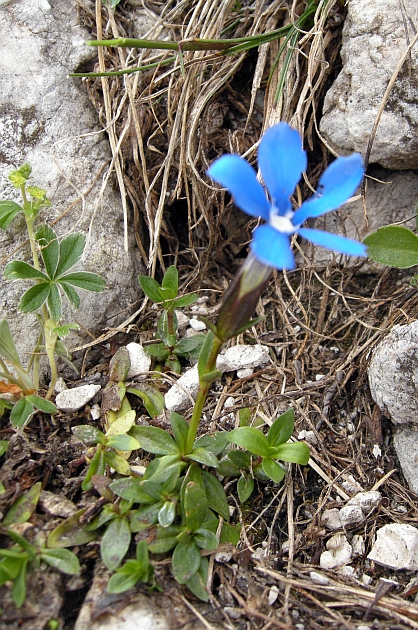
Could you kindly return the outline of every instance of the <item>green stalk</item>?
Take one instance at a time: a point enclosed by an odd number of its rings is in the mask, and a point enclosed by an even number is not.
[[[57,327],[58,324],[59,323],[51,319],[47,319],[44,324],[45,347],[51,370],[51,379],[49,388],[45,397],[48,401],[53,394],[58,375],[56,363],[54,353],[56,342],[58,337],[57,333],[52,331]]]
[[[190,423],[185,446],[185,455],[192,452],[197,433],[197,431],[204,405],[212,383],[217,378],[216,367],[216,360],[224,342],[211,332],[207,333],[207,340],[210,344],[209,350],[203,369],[199,369],[199,374],[200,378],[199,389]],[[209,376],[212,374],[216,375],[211,379],[204,379],[205,375]],[[202,352],[205,350],[202,347]],[[211,344],[209,340],[212,339]]]

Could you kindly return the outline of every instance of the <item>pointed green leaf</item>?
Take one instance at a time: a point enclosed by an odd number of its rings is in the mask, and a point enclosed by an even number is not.
[[[239,468],[247,470],[250,468],[251,463],[251,459],[250,455],[246,452],[241,450],[233,450],[228,453],[228,457],[233,464]]]
[[[197,347],[203,343],[204,339],[204,335],[196,335],[189,338],[183,338],[176,344],[175,349],[175,353],[179,355],[190,353],[192,351]]]
[[[229,441],[228,438],[228,432],[224,431],[220,431],[212,434],[207,434],[203,436],[196,440],[193,448],[199,447],[211,451],[215,455],[219,455],[225,448]]]
[[[306,443],[302,442],[297,442],[293,443],[288,443],[280,445],[274,449],[274,451],[271,456],[275,459],[298,464],[302,465],[306,465],[308,463],[310,456],[310,452],[309,448]]]
[[[237,490],[239,499],[241,503],[245,503],[250,496],[253,492],[254,488],[254,481],[252,477],[248,475],[249,476],[241,476],[237,484]]]
[[[49,282],[49,278],[43,273],[27,263],[20,261],[12,261],[6,265],[4,275],[6,279],[11,281],[15,280],[30,279],[41,279]]]
[[[23,212],[23,208],[13,201],[0,201],[0,229],[6,229],[10,224],[18,213],[21,211]]]
[[[50,291],[47,300],[47,306],[50,318],[56,322],[61,319],[62,311],[61,296],[57,286],[54,282],[50,284]]]
[[[163,278],[161,287],[170,289],[174,295],[172,297],[176,297],[178,293],[178,272],[175,266],[171,265],[166,271]]]
[[[179,414],[173,411],[170,414],[170,421],[174,436],[175,441],[181,453],[184,453],[185,444],[187,437],[189,426],[188,422]]]
[[[160,360],[164,360],[170,355],[170,351],[166,347],[164,343],[160,342],[154,343],[149,345],[144,348],[146,352],[149,356],[153,356]]]
[[[129,501],[133,501],[139,503],[150,502],[150,497],[143,492],[142,487],[142,479],[136,477],[132,477],[128,479],[117,479],[110,484],[110,489],[117,495]]]
[[[228,523],[223,523],[220,538],[220,543],[230,542],[235,546],[237,546],[240,540],[241,532],[241,524],[232,525]]]
[[[217,457],[212,453],[206,449],[197,447],[193,449],[192,453],[187,455],[188,459],[198,462],[207,466],[216,468],[219,464]]]
[[[85,512],[87,508],[83,508],[64,521],[49,534],[47,541],[47,546],[50,548],[64,548],[86,544],[98,537],[98,531],[87,531],[84,525],[80,524],[80,518]]]
[[[48,297],[50,292],[50,286],[49,282],[42,282],[32,287],[24,293],[19,303],[19,310],[23,313],[28,313],[33,312],[37,310],[44,304]]]
[[[200,485],[190,480],[186,485],[184,493],[183,502],[184,518],[187,529],[191,531],[196,531],[200,527],[204,520],[208,504],[205,492]]]
[[[25,398],[30,402],[34,407],[44,412],[44,413],[53,414],[57,413],[58,411],[57,407],[51,402],[40,397],[36,395],[30,395]]]
[[[77,575],[80,571],[80,564],[76,555],[67,549],[43,549],[41,555],[43,561],[54,568],[68,575]]]
[[[18,609],[22,606],[25,601],[26,597],[26,571],[27,561],[22,563],[21,571],[16,579],[13,584],[12,593],[13,602]]]
[[[106,436],[115,435],[126,434],[131,428],[135,423],[136,412],[134,410],[130,410],[125,414],[114,421],[111,425],[106,433]]]
[[[130,589],[134,587],[137,582],[141,579],[142,573],[138,572],[127,573],[117,572],[110,577],[110,578],[106,588],[107,593],[112,594],[118,594],[123,593]]]
[[[368,250],[367,252],[368,256],[377,262],[399,268],[408,268],[418,264],[418,237],[410,230],[402,226],[396,225],[390,225],[381,228],[366,237],[362,242],[367,245]]]
[[[276,419],[272,425],[268,433],[267,438],[270,446],[277,446],[280,444],[286,443],[290,438],[294,429],[294,409],[291,408]]]
[[[80,304],[80,298],[77,292],[71,285],[67,283],[60,279],[59,284],[60,286],[63,290],[72,306],[76,309],[78,309]]]
[[[140,384],[133,388],[128,388],[127,392],[137,396],[141,398],[148,413],[152,418],[160,414],[164,409],[165,403],[163,394],[154,387],[144,384]]]
[[[18,428],[22,427],[29,419],[34,412],[34,408],[31,402],[27,398],[29,397],[23,397],[15,404],[13,408],[10,416],[10,420],[13,427]]]
[[[92,292],[101,292],[106,288],[106,284],[105,280],[98,275],[94,273],[86,272],[77,272],[65,275],[57,279],[59,282],[63,282],[80,288]]]
[[[229,441],[247,450],[256,455],[264,457],[268,456],[269,452],[269,444],[266,437],[262,432],[262,431],[254,427],[240,427],[229,432],[228,437]]]
[[[107,446],[114,448],[121,451],[129,451],[136,450],[141,448],[140,443],[134,437],[127,435],[112,435],[106,438]]]
[[[285,471],[277,462],[272,459],[268,458],[263,458],[262,464],[262,468],[265,473],[270,479],[276,483],[280,483],[283,479],[285,475]]]
[[[8,361],[14,365],[17,365],[21,367],[20,359],[15,345],[13,339],[10,329],[9,325],[6,319],[3,319],[0,323],[0,355],[4,357]]]
[[[65,273],[79,261],[83,253],[86,240],[84,235],[80,233],[75,233],[64,238],[59,245],[59,260],[56,272],[56,276],[57,278],[61,276]]]
[[[193,293],[191,293],[183,296],[174,300],[173,304],[173,308],[184,308],[191,305],[191,304],[195,303],[198,298],[197,294]]]
[[[140,508],[131,513],[130,522],[130,527],[132,534],[147,529],[153,525],[157,524],[159,512],[161,508],[161,502],[159,502],[141,506]]]
[[[224,488],[216,477],[208,471],[202,470],[202,476],[206,491],[206,494],[208,502],[208,506],[227,521],[229,521],[230,517],[229,509],[227,499]]]
[[[86,445],[94,445],[99,444],[104,442],[105,437],[104,433],[95,427],[88,425],[77,425],[79,426],[72,427],[71,431],[78,439]]]
[[[35,510],[37,505],[42,487],[42,482],[37,482],[21,496],[16,500],[5,516],[2,522],[3,526],[15,525],[27,522],[30,518]]]
[[[197,573],[200,566],[201,558],[200,550],[194,542],[190,541],[185,543],[179,543],[174,550],[172,558],[172,570],[177,583],[184,584],[189,580]]]
[[[158,303],[162,302],[164,298],[163,297],[160,290],[160,286],[155,279],[151,278],[152,277],[140,275],[138,277],[140,285],[142,289],[146,296],[152,300],[153,302]]]
[[[38,244],[47,275],[52,279],[55,277],[55,273],[58,265],[59,255],[59,249],[60,249],[57,235],[53,229],[46,224],[43,224],[38,227],[35,233],[35,239],[38,243]]]
[[[165,553],[171,550],[177,545],[178,541],[177,539],[179,535],[183,530],[183,528],[179,526],[172,525],[166,528],[157,528],[155,537],[153,541],[148,544],[148,548],[151,553]]]
[[[111,521],[106,530],[105,534],[103,535],[100,547],[102,560],[105,565],[109,570],[114,571],[118,566],[128,551],[131,540],[131,533],[128,521],[126,518],[118,518]]]
[[[218,540],[215,534],[208,530],[203,528],[198,529],[193,537],[194,542],[198,545],[199,548],[206,550],[212,550],[218,548]]]
[[[131,470],[129,465],[126,459],[120,455],[113,451],[106,451],[104,454],[104,459],[106,464],[113,468],[118,474],[129,476],[131,474]]]
[[[140,440],[141,448],[151,453],[158,455],[179,455],[179,448],[171,436],[165,431],[157,427],[137,426],[135,429],[134,435]]]

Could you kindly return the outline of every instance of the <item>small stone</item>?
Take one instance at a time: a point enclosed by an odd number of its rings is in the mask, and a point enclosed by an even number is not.
[[[183,311],[179,310],[175,310],[176,317],[177,319],[177,323],[178,329],[186,328],[185,327],[189,325],[190,318],[186,315],[185,315]]]
[[[219,552],[214,555],[214,557],[215,561],[219,563],[226,563],[230,561],[232,557],[232,553],[230,552]]]
[[[237,371],[237,376],[239,379],[246,378],[250,377],[254,372],[255,371],[251,368],[245,368]]]
[[[68,389],[59,393],[56,397],[55,402],[56,406],[61,410],[67,412],[75,412],[83,407],[100,391],[101,387],[100,385],[84,385],[76,388]]]
[[[189,324],[192,329],[197,332],[201,332],[207,328],[205,323],[195,318],[191,318],[193,319],[190,319]]]
[[[309,574],[310,578],[314,583],[322,585],[328,585],[330,581],[328,577],[320,573],[315,571],[311,571]]]
[[[146,353],[144,349],[140,344],[133,342],[126,345],[128,351],[131,365],[127,376],[127,380],[132,379],[136,376],[142,373],[149,371],[151,364],[151,357]]]
[[[364,520],[364,513],[359,505],[347,505],[340,509],[339,514],[340,520],[343,527],[352,525],[357,524]]]
[[[39,505],[43,511],[47,514],[64,518],[70,518],[77,510],[77,508],[73,502],[67,499],[48,491],[43,490],[40,494],[39,501]]]
[[[93,420],[97,420],[100,418],[101,414],[100,406],[97,404],[93,404],[95,405],[92,405],[90,410],[90,414]]]
[[[356,505],[360,507],[362,511],[366,516],[370,513],[372,509],[378,505],[382,497],[381,493],[377,491],[369,491],[365,492],[360,492],[349,500],[347,503],[347,506],[352,506]]]
[[[171,387],[165,395],[165,406],[170,411],[177,411],[187,409],[193,405],[193,400],[197,395],[199,388],[199,378],[197,365],[183,374],[178,380],[176,384]]]
[[[342,529],[342,525],[340,517],[340,510],[337,508],[333,508],[331,509],[327,509],[323,512],[321,520],[322,525],[328,529],[332,531],[336,531],[337,530]]]
[[[314,431],[307,430],[303,430],[299,432],[298,436],[298,440],[303,440],[307,442],[309,444],[316,445],[318,441],[316,435]]]
[[[333,569],[345,565],[351,560],[352,554],[352,548],[344,535],[337,534],[328,540],[326,547],[327,547],[327,551],[323,552],[320,557],[320,567],[324,569]]]
[[[267,346],[257,344],[253,346],[249,345],[235,345],[228,349],[218,357],[217,364],[217,368],[224,372],[233,371],[248,368],[252,368],[257,367],[269,361],[269,350]]]
[[[54,390],[57,394],[67,389],[69,389],[68,388],[63,378],[62,377],[58,377],[54,387]]]
[[[227,398],[224,403],[224,409],[228,409],[233,407],[235,403],[235,399],[231,396]]]
[[[378,530],[376,540],[367,558],[381,565],[397,570],[410,570],[414,571],[418,570],[418,529],[408,524],[403,524],[393,523],[384,526]]]
[[[354,535],[351,542],[352,547],[353,551],[353,556],[363,556],[365,553],[365,548],[364,537],[361,535]]]
[[[279,590],[277,586],[275,585],[273,585],[270,589],[268,596],[268,601],[269,605],[273,605],[276,601],[278,597],[279,593]]]
[[[361,485],[356,481],[352,475],[349,475],[346,480],[341,483],[341,485],[347,493],[351,496],[353,496],[359,493],[359,492],[363,492],[363,489]]]

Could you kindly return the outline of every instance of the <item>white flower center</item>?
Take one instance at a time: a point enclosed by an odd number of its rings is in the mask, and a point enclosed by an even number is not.
[[[291,223],[292,212],[288,212],[285,216],[280,216],[275,208],[272,208],[270,215],[270,220],[269,222],[272,227],[281,233],[290,235],[295,233],[298,229]]]

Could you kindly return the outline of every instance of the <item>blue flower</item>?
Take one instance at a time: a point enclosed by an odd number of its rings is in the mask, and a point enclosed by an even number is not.
[[[345,254],[356,256],[366,256],[367,248],[362,243],[323,231],[302,227],[305,221],[336,209],[351,197],[362,180],[364,172],[363,160],[360,154],[353,154],[348,157],[339,157],[325,171],[319,181],[317,192],[294,211],[291,204],[290,197],[307,166],[307,159],[299,134],[286,123],[282,122],[268,129],[260,142],[258,154],[258,164],[270,198],[268,199],[261,183],[257,180],[255,171],[246,160],[237,155],[225,155],[216,160],[206,172],[215,181],[230,191],[237,206],[249,215],[262,218],[266,223],[256,228],[251,246],[256,257],[265,265],[279,269],[295,269],[295,261],[290,245],[290,237],[296,233],[315,244]]]

